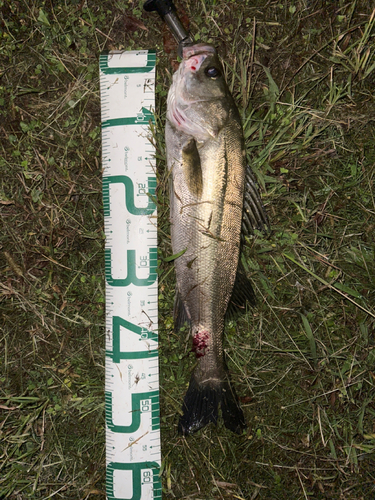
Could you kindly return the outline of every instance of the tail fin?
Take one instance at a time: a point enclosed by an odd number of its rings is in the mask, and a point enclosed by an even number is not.
[[[225,427],[237,434],[242,434],[243,430],[246,429],[246,424],[243,412],[239,404],[238,398],[234,390],[229,381],[224,383],[222,388],[221,399],[221,409]]]
[[[216,384],[211,383],[199,384],[193,373],[189,387],[184,399],[183,408],[183,414],[180,418],[178,428],[179,434],[188,435],[197,431],[205,426],[210,422],[217,423],[219,406],[221,406],[222,414],[225,426],[234,433],[241,434],[246,427],[244,416],[242,410],[239,405],[238,399],[234,390],[230,384],[228,379]]]

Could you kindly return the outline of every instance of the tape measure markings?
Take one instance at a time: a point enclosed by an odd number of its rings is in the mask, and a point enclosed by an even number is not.
[[[157,240],[155,196],[156,184],[154,150],[150,145],[148,123],[154,120],[152,109],[154,105],[155,51],[137,51],[123,52],[116,51],[100,56],[100,73],[102,113],[103,197],[106,242],[105,255],[106,299],[106,378],[105,407],[107,442],[107,499],[112,500],[145,500],[161,498],[160,467],[160,436],[158,351],[157,264]]]

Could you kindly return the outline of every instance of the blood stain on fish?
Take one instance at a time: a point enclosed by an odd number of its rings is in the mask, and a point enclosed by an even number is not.
[[[204,330],[197,333],[193,336],[193,345],[192,350],[195,354],[197,359],[198,358],[203,357],[206,353],[206,351],[208,347],[208,343],[210,336],[208,331]]]

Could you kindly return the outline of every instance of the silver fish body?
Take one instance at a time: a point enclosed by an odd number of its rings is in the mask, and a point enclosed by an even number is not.
[[[225,425],[234,432],[240,433],[245,427],[244,416],[228,377],[223,354],[223,336],[225,317],[238,274],[245,187],[247,176],[246,156],[242,128],[238,111],[224,79],[222,68],[215,49],[208,45],[199,44],[183,49],[183,59],[174,77],[168,96],[166,132],[167,161],[172,177],[170,200],[171,235],[173,254],[181,254],[175,261],[177,292],[175,307],[175,323],[178,329],[187,320],[191,330],[193,347],[198,362],[185,397],[182,416],[179,423],[179,431],[186,434],[196,431],[211,421],[216,423],[220,405]],[[253,292],[246,278],[242,276],[240,285],[242,298],[253,301]],[[257,191],[251,203],[264,219],[263,208]]]

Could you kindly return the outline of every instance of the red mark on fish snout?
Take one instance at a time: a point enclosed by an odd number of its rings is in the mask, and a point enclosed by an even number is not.
[[[196,68],[200,66],[200,61],[198,57],[191,57],[187,62],[187,67],[191,69],[192,71],[196,71],[198,69]]]
[[[193,345],[192,350],[195,354],[197,358],[203,357],[206,353],[206,349],[208,348],[208,343],[210,336],[208,331],[200,331],[193,336]]]

